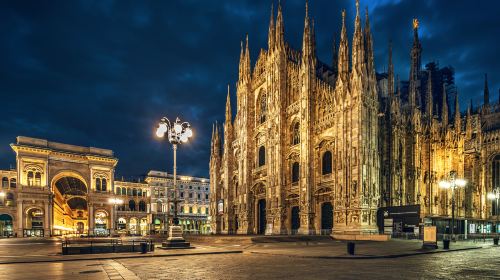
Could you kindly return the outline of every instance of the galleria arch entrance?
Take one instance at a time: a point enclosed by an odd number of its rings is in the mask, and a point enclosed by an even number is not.
[[[69,175],[60,177],[55,179],[53,185],[54,201],[53,205],[54,225],[54,235],[82,234],[88,231],[88,220],[89,216],[88,209],[88,189],[86,184],[83,179],[76,175],[72,176],[71,174]]]

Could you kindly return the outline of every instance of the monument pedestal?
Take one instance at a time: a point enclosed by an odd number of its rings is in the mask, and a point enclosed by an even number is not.
[[[160,248],[167,249],[180,249],[191,248],[190,243],[185,241],[182,234],[182,229],[179,225],[174,225],[169,227],[169,236],[166,241],[162,243],[162,247]]]

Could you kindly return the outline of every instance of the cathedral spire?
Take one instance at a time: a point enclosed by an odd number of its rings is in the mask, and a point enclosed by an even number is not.
[[[422,50],[418,35],[419,22],[418,19],[413,19],[413,25],[414,39],[412,48],[411,53],[410,78],[409,93],[410,98],[409,99],[412,109],[418,106],[420,102],[419,98],[417,96],[418,85],[417,81],[419,77],[421,69],[421,54]]]
[[[311,35],[310,21],[308,13],[308,3],[306,0],[305,9],[304,30],[303,36],[302,53],[302,64],[312,66],[311,64],[314,63],[313,45]]]
[[[218,157],[220,156],[221,146],[219,130],[219,126],[217,122],[215,124],[215,128],[214,145],[214,154],[217,158]]]
[[[373,40],[370,27],[369,19],[368,8],[366,8],[365,13],[365,30],[364,28],[365,36],[364,35],[365,43],[365,51],[367,70],[368,74],[373,78],[375,78],[374,60],[373,47]]]
[[[226,109],[225,116],[226,120],[225,118],[226,125],[227,125],[231,126],[232,122],[231,106],[230,97],[230,87],[228,83],[227,92]]]
[[[243,77],[245,77],[248,82],[250,79],[251,70],[250,63],[250,57],[249,44],[248,33],[246,36],[246,43],[244,61],[243,66],[244,64],[243,71]]]
[[[389,96],[393,96],[394,94],[394,67],[392,59],[392,41],[389,41],[389,50],[388,69],[388,94]]]
[[[364,38],[361,28],[361,24],[359,12],[359,0],[356,0],[356,11],[355,26],[353,38],[352,55],[352,70],[358,72],[359,75],[363,72],[364,60],[365,60],[364,55]]]
[[[277,49],[285,51],[284,50],[284,27],[282,11],[281,3],[279,3],[278,6],[278,10],[276,22],[276,37],[275,44]]]
[[[315,29],[315,25],[314,18],[312,19],[311,36],[311,51],[314,59],[316,59],[316,46]]]
[[[243,41],[240,41],[240,47],[241,45],[240,52],[239,69],[239,81],[242,81],[243,76],[244,60],[245,56],[244,52]]]
[[[487,106],[489,105],[489,91],[487,75],[485,72],[484,85],[484,105]]]
[[[459,97],[458,90],[455,97],[455,121],[454,119],[455,125],[455,129],[457,132],[457,133],[461,131],[461,118],[459,106],[459,100],[458,95]]]
[[[339,73],[347,74],[349,70],[349,49],[348,44],[347,33],[346,29],[345,22],[346,11],[344,9],[342,12],[342,25],[340,41],[338,57],[338,69]]]
[[[268,49],[271,53],[274,48],[274,44],[276,36],[275,28],[274,23],[274,14],[273,3],[271,6],[271,11],[269,27],[268,42]]]
[[[470,139],[470,138],[472,134],[472,100],[471,100],[469,105],[467,109],[466,120],[466,128],[465,126],[466,133],[466,137]]]
[[[426,110],[427,116],[430,118],[428,119],[432,119],[433,113],[433,101],[432,82],[432,74],[430,70],[428,72],[427,87]]]
[[[338,71],[338,52],[336,44],[335,36],[334,35],[332,46],[332,68],[334,73],[336,74]]]
[[[445,128],[448,126],[448,114],[449,116],[448,108],[448,104],[446,88],[446,84],[444,82],[443,85],[443,91],[442,110],[442,114],[441,118],[444,129]]]

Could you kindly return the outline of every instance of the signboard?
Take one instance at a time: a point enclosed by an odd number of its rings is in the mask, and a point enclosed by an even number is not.
[[[222,199],[218,201],[218,205],[217,210],[218,208],[218,214],[223,214],[224,212],[224,202]]]
[[[389,224],[385,225],[386,221],[388,224],[391,218],[393,225],[392,231],[395,233],[413,233],[418,226],[420,222],[420,205],[408,205],[406,206],[402,206],[382,207],[378,209],[377,214],[377,223],[380,232],[385,232],[389,230],[385,228],[390,226]]]
[[[428,247],[437,248],[437,230],[436,226],[425,226],[424,228],[424,232],[423,247]]]

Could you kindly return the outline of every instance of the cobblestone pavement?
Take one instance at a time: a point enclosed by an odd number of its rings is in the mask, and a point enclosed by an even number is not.
[[[500,248],[491,247],[485,249],[462,251],[388,259],[355,259],[345,260],[262,255],[249,253],[226,255],[189,256],[179,258],[160,258],[145,261],[138,259],[118,260],[123,266],[143,279],[500,279]]]
[[[490,247],[481,249],[393,258],[365,259],[325,259],[331,256],[345,256],[345,243],[328,242],[326,243],[285,243],[244,245],[232,244],[217,245],[200,243],[199,250],[215,248],[241,248],[245,253],[239,254],[201,255],[146,258],[140,257],[127,259],[87,260],[61,262],[57,261],[41,263],[0,264],[0,280],[21,279],[68,279],[72,280],[85,279],[233,279],[383,279],[500,279],[500,247]],[[357,255],[382,255],[399,250],[408,252],[419,246],[419,242],[395,241],[384,243],[358,243],[356,251]],[[13,245],[4,251],[12,254],[12,250],[21,250],[24,257],[28,255],[28,245]],[[42,253],[42,249],[37,247],[46,247],[33,241],[36,253]],[[456,243],[451,246],[468,246],[467,243]],[[24,244],[17,241],[11,244]]]

